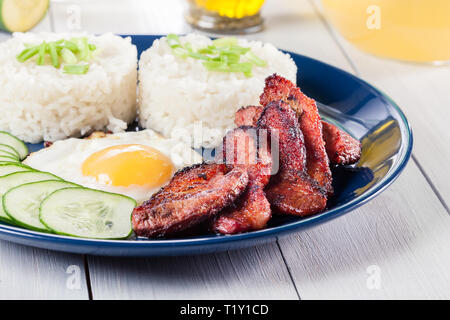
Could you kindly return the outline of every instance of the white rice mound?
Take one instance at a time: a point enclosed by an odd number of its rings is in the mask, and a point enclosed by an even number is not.
[[[259,105],[259,97],[263,90],[266,77],[274,73],[296,82],[297,67],[289,55],[283,53],[269,43],[239,39],[237,44],[244,47],[250,47],[253,53],[267,62],[267,67],[260,67],[254,66],[252,72],[253,76],[248,78],[241,73],[215,72],[208,71],[202,64],[202,60],[190,58],[184,59],[173,55],[165,37],[153,43],[152,47],[145,51],[141,56],[139,64],[139,94],[138,109],[140,120],[140,125],[145,128],[151,128],[158,131],[167,137],[181,138],[195,147],[203,146],[210,147],[218,145],[227,129],[234,128],[234,114],[240,107],[250,105]],[[189,42],[194,49],[202,48],[211,44],[211,38],[193,33],[179,38],[182,44]]]
[[[123,131],[136,117],[137,65],[137,51],[130,38],[125,39],[111,34],[96,36],[84,34],[26,33],[14,33],[12,38],[0,44],[0,129],[12,133],[24,141],[34,143],[44,140],[53,141],[72,136],[81,136],[91,131],[105,129],[115,132]],[[90,66],[89,71],[83,75],[64,74],[62,67],[58,70],[51,65],[38,66],[35,61],[36,56],[23,63],[17,61],[16,56],[25,48],[25,44],[39,44],[43,41],[51,41],[87,36],[89,43],[94,43],[99,51],[97,56],[88,62]]]

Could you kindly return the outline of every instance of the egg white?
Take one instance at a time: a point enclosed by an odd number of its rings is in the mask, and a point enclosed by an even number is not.
[[[176,170],[202,161],[201,155],[195,151],[188,145],[181,142],[175,139],[168,139],[149,129],[145,130],[136,132],[127,132],[112,134],[102,138],[84,139],[71,138],[54,142],[51,146],[40,150],[29,155],[24,161],[25,164],[38,170],[52,173],[68,181],[90,188],[111,192],[123,194],[133,198],[140,203],[150,198],[152,194],[159,190],[161,186],[154,188],[150,188],[137,185],[131,185],[127,187],[119,186],[112,186],[107,180],[103,181],[98,181],[95,177],[82,175],[82,165],[85,160],[94,153],[103,149],[113,146],[131,144],[136,144],[145,145],[156,149],[169,158],[170,158]]]

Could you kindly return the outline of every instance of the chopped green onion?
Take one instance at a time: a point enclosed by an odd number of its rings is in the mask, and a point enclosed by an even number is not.
[[[184,46],[184,48],[190,52],[193,52],[193,49],[191,44],[190,43],[186,43]]]
[[[204,60],[203,65],[208,71],[231,72],[242,72],[245,76],[250,77],[252,76],[252,70],[253,66],[257,66],[261,67],[266,66],[266,62],[251,52],[251,48],[244,47],[237,45],[238,41],[236,38],[222,38],[213,40],[211,45],[194,51],[190,43],[186,43],[182,45],[178,36],[174,34],[170,34],[166,37],[168,45],[171,47],[173,55],[183,58],[190,57],[199,60]],[[241,58],[243,56],[248,60],[244,62],[241,62]]]
[[[237,44],[237,39],[233,37],[225,37],[223,38],[219,38],[212,41],[213,45],[214,45],[217,47],[227,47],[232,46]]]
[[[61,56],[64,62],[64,63],[69,64],[75,64],[79,61],[78,60],[74,53],[70,50],[66,48],[63,48],[61,52]]]
[[[224,62],[223,58],[220,56],[214,56],[216,57],[212,57],[208,60],[211,61],[217,61]]]
[[[229,71],[232,72],[241,72],[248,77],[251,76],[252,68],[252,63],[244,62],[245,63],[240,63],[230,64],[229,67]]]
[[[202,48],[197,51],[198,53],[203,54],[217,54],[217,52],[216,48],[212,46],[207,46],[209,47]]]
[[[248,53],[246,52],[250,52],[251,48],[238,46],[231,46],[230,49],[231,53],[232,52],[238,53],[242,55]]]
[[[251,62],[256,65],[261,67],[265,67],[267,64],[268,63],[264,60],[258,57],[250,51],[245,54],[244,53],[244,57],[248,59]]]
[[[219,56],[221,60],[225,61],[229,63],[238,63],[240,60],[240,55],[232,52],[221,52]]]
[[[39,49],[38,45],[34,47],[31,47],[24,50],[17,56],[17,60],[20,62],[24,62],[32,57],[38,53]]]
[[[72,38],[70,41],[74,43],[77,47],[79,55],[79,60],[87,60],[89,57],[89,45],[86,37],[81,37],[83,38]]]
[[[77,64],[79,65],[73,64],[66,64],[68,65],[64,65],[64,73],[71,74],[79,74],[77,75],[85,74],[87,73],[89,69],[89,65],[87,64]]]
[[[39,47],[38,57],[37,58],[37,62],[36,60],[37,65],[43,65],[45,61],[45,55],[48,47],[46,42],[44,41]]]
[[[77,46],[74,42],[65,40],[63,46],[68,49],[72,51],[73,53],[77,53],[79,50],[78,46]]]
[[[60,45],[56,44],[56,49],[58,56],[61,56],[61,52],[64,47]]]
[[[174,34],[170,34],[166,36],[167,42],[171,48],[181,47],[181,44],[178,36]]]
[[[80,52],[80,60],[87,60],[89,56],[89,45],[86,37],[82,37],[78,43],[78,47]]]
[[[24,62],[37,54],[36,63],[38,65],[45,65],[47,53],[50,57],[51,63],[55,68],[59,68],[61,64],[61,58],[64,65],[64,72],[71,74],[85,74],[89,69],[89,64],[77,64],[79,60],[89,60],[95,57],[100,52],[94,44],[90,44],[87,37],[83,37],[79,38],[73,38],[70,40],[61,39],[56,41],[48,42],[43,41],[40,45],[33,45],[35,46],[26,45],[26,48],[16,57],[19,62]],[[179,49],[185,50],[186,57],[188,51],[181,47]]]
[[[49,46],[49,51],[52,63],[55,68],[59,68],[60,65],[59,56],[57,52],[56,42],[51,42],[47,45]]]
[[[179,57],[184,58],[188,57],[189,56],[193,58],[206,60],[209,58],[208,57],[200,55],[200,54],[193,52],[192,46],[188,43],[183,47],[180,42],[178,36],[174,34],[169,34],[167,37],[167,41],[172,50],[173,54]]]
[[[178,36],[174,34],[169,34],[167,37],[167,42],[171,48],[174,55],[179,56],[177,57],[185,58],[189,56],[193,58],[199,59],[203,59],[207,58],[200,55],[194,52],[193,51],[192,47],[188,42],[183,48],[180,41]]]
[[[203,62],[203,67],[204,65],[206,69],[210,71],[217,71],[228,72],[229,70],[228,66],[225,62],[217,61],[207,61]]]
[[[174,47],[176,48],[172,48],[172,50],[174,54],[175,55],[182,58],[186,58],[188,56],[189,52],[185,49],[181,47]]]
[[[211,58],[205,55],[195,52],[189,52],[189,57],[191,57],[195,59],[202,60],[210,61],[211,59]]]

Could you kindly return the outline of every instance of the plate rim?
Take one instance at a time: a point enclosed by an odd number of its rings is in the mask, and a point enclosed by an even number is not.
[[[232,235],[216,236],[202,236],[184,239],[180,238],[175,239],[115,240],[82,238],[46,233],[30,230],[6,224],[0,223],[0,233],[10,237],[32,240],[38,242],[46,242],[66,244],[83,247],[107,247],[111,249],[122,249],[126,247],[136,249],[142,248],[157,249],[174,247],[205,246],[221,243],[233,243],[237,241],[254,239],[280,235],[289,232],[297,231],[312,225],[317,225],[336,218],[365,204],[387,189],[398,177],[404,169],[411,157],[413,146],[413,133],[409,122],[401,108],[385,93],[373,85],[353,74],[344,70],[317,59],[287,50],[279,49],[284,52],[313,62],[322,64],[336,72],[340,73],[371,90],[378,96],[384,98],[395,110],[401,118],[405,135],[406,143],[400,146],[404,148],[401,160],[394,170],[389,173],[373,188],[353,199],[325,212],[282,225],[260,230]],[[120,36],[141,38],[150,37],[156,39],[164,35],[125,34]],[[64,250],[59,251],[76,252],[73,250]],[[31,242],[25,245],[33,246]]]

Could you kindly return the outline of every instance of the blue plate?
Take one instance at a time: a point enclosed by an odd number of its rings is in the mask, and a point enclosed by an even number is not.
[[[275,216],[266,229],[248,233],[228,236],[208,235],[167,240],[147,240],[143,239],[118,241],[114,240],[94,240],[47,234],[28,230],[10,225],[0,224],[0,238],[25,245],[69,252],[97,255],[122,256],[142,256],[187,255],[226,250],[250,246],[270,241],[281,234],[301,230],[333,219],[362,205],[372,199],[389,186],[404,168],[410,156],[412,148],[412,133],[405,115],[391,99],[377,89],[360,79],[346,72],[324,63],[304,56],[289,52],[299,68],[297,83],[305,93],[319,102],[319,108],[323,118],[343,128],[362,142],[362,158],[356,166],[333,169],[333,175],[335,194],[329,201],[327,211],[305,219]],[[147,48],[160,36],[133,35],[132,40],[140,53]],[[32,151],[42,148],[42,144],[29,145]]]

